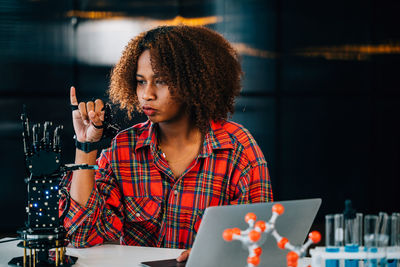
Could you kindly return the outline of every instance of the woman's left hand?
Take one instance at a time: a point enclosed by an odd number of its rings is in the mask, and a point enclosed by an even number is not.
[[[182,253],[176,260],[178,261],[176,262],[182,262],[187,260],[189,256],[191,249],[187,249],[189,250],[186,250],[183,252]]]

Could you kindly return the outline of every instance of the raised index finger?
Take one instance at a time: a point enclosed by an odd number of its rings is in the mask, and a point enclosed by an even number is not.
[[[70,90],[70,99],[71,105],[75,105],[77,106],[78,104],[78,100],[77,102],[75,87],[72,86]]]

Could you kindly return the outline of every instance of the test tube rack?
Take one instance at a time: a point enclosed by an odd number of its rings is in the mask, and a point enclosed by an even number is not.
[[[339,260],[339,266],[344,266],[343,262],[346,260],[355,260],[364,261],[370,259],[377,259],[377,260],[385,258],[391,260],[400,260],[400,247],[380,247],[377,251],[372,253],[365,251],[364,247],[359,247],[359,252],[345,252],[345,247],[338,247],[338,252],[330,252],[326,251],[326,247],[319,246],[312,249],[310,249],[311,261],[311,267],[326,267],[326,260]]]

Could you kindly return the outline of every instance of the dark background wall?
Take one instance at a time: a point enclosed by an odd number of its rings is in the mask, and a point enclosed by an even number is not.
[[[0,174],[0,234],[14,233],[25,221],[26,188],[24,184],[25,172],[19,116],[25,103],[31,122],[41,122],[48,120],[64,125],[64,159],[66,163],[73,161],[74,146],[72,140],[73,134],[68,100],[69,86],[76,85],[79,99],[87,100],[93,97],[106,99],[105,91],[108,86],[109,72],[127,41],[136,34],[157,25],[181,22],[207,26],[222,33],[240,52],[245,75],[242,94],[237,103],[233,119],[247,127],[253,134],[263,151],[269,164],[275,200],[283,200],[318,197],[324,200],[314,226],[321,230],[324,214],[342,212],[344,199],[351,198],[358,211],[368,213],[400,211],[398,203],[400,146],[399,137],[400,94],[399,89],[400,38],[399,23],[400,2],[393,0],[318,1],[212,0],[171,1],[151,0],[146,1],[98,0],[22,1],[0,0],[0,145],[1,149]],[[145,119],[140,116],[129,122],[119,115],[121,125],[126,126]]]

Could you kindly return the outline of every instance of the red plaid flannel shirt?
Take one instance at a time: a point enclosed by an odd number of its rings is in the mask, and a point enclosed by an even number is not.
[[[217,123],[212,121],[210,129],[206,136],[198,157],[193,161],[179,178],[175,178],[167,163],[157,148],[155,125],[148,121],[122,131],[113,140],[110,148],[103,150],[97,162],[99,169],[95,174],[95,186],[85,207],[80,205],[70,198],[70,206],[64,224],[72,244],[77,247],[85,247],[103,243],[104,240],[120,240],[120,244],[131,245],[178,248],[188,248],[192,245],[205,209],[210,206],[251,203],[272,201],[272,193],[266,161],[260,149],[249,132],[239,124],[227,121]],[[71,175],[67,175],[62,183],[68,188],[70,184]],[[67,198],[60,201],[60,210],[65,209]]]

